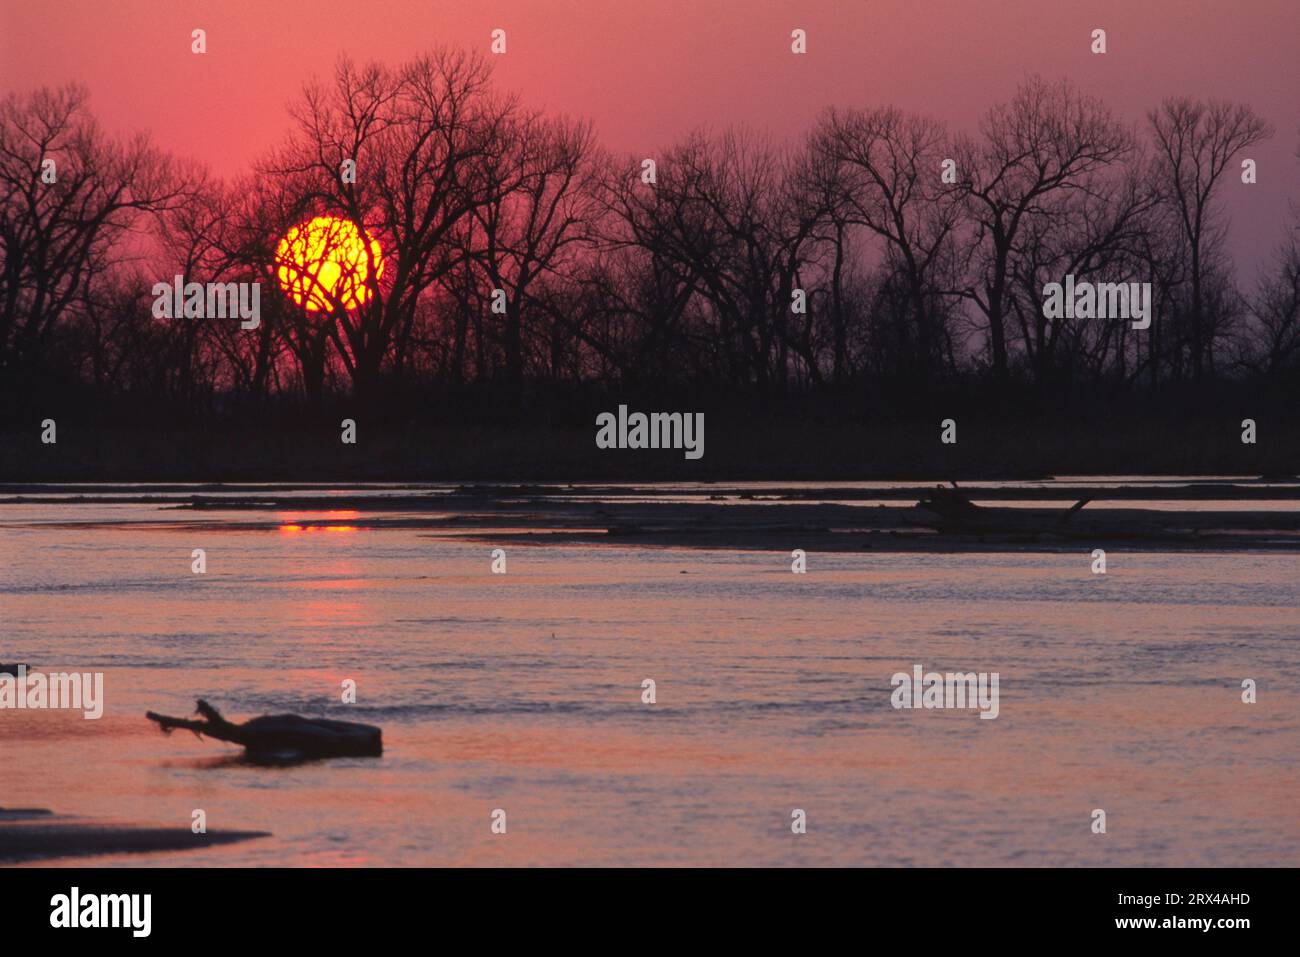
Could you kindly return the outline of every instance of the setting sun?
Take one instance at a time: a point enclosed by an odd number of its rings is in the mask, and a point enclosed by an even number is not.
[[[360,308],[374,294],[367,284],[373,262],[376,280],[383,274],[382,252],[378,241],[371,238],[368,257],[365,241],[356,224],[347,218],[320,216],[290,230],[277,246],[276,259],[278,277],[281,287],[299,305],[311,312],[328,311],[338,308],[350,311]]]

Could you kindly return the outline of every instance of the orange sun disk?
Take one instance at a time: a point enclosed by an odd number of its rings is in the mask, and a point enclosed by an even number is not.
[[[383,273],[383,263],[380,243],[372,238],[369,244],[369,254],[361,231],[353,221],[342,217],[319,216],[302,225],[294,227],[281,239],[276,250],[277,275],[282,288],[298,305],[310,312],[359,309],[374,294],[368,284],[372,263],[376,281]]]

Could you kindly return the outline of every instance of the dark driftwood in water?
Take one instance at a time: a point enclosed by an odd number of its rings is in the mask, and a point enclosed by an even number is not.
[[[951,489],[939,486],[917,503],[917,507],[938,516],[938,522],[925,523],[939,531],[956,533],[1051,534],[1072,537],[1095,537],[1101,533],[1136,538],[1161,535],[1165,530],[1149,522],[1126,519],[1119,521],[1073,521],[1091,499],[1082,498],[1066,510],[1054,510],[979,506],[954,484]]]
[[[312,719],[290,714],[263,716],[238,724],[227,721],[213,706],[200,699],[196,709],[202,720],[178,718],[147,712],[145,717],[157,723],[165,733],[180,728],[216,739],[241,745],[254,755],[290,755],[306,757],[377,756],[382,754],[381,728],[371,725],[322,719]]]
[[[980,506],[971,501],[969,495],[954,486],[951,490],[940,486],[916,503],[922,512],[937,516],[937,521],[923,520],[922,524],[939,532],[959,536],[992,536],[1038,540],[1054,538],[1089,541],[1094,544],[1110,541],[1135,541],[1147,544],[1205,542],[1199,534],[1201,528],[1212,529],[1217,525],[1233,526],[1234,518],[1224,522],[1217,513],[1205,513],[1109,510],[1100,514],[1081,512],[1091,499],[1083,498],[1067,509],[1054,509]],[[1250,527],[1241,521],[1234,521],[1240,528]]]

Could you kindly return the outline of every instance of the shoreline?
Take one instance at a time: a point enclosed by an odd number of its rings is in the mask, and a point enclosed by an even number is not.
[[[878,488],[819,486],[703,486],[684,491],[679,485],[521,485],[371,486],[323,486],[326,495],[305,494],[302,487],[204,486],[201,494],[183,486],[163,485],[108,494],[109,485],[74,496],[67,485],[22,486],[24,495],[0,485],[0,522],[12,508],[43,506],[69,510],[62,527],[159,527],[163,529],[269,531],[306,534],[317,530],[413,530],[437,538],[453,537],[495,542],[736,549],[899,552],[1060,551],[1108,546],[1188,551],[1300,551],[1300,483],[1196,479],[1170,484],[1124,477],[1111,483],[1046,483],[1030,486],[886,486]],[[151,505],[161,513],[157,519],[80,520],[75,505]],[[275,517],[224,519],[233,513],[279,513]],[[1253,503],[1255,508],[1212,508],[1217,503]]]
[[[51,860],[89,858],[122,853],[149,853],[190,851],[271,836],[269,831],[221,830],[195,834],[188,828],[139,826],[114,822],[87,822],[43,808],[0,808],[0,866],[11,866]]]

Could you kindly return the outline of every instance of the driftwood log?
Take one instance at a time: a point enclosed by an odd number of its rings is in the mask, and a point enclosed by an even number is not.
[[[353,756],[380,756],[382,752],[381,728],[371,725],[323,719],[311,719],[291,714],[261,716],[242,723],[230,723],[212,706],[200,698],[196,710],[201,719],[176,718],[146,711],[146,718],[156,722],[166,734],[177,728],[189,730],[199,735],[242,745],[251,755],[267,757],[294,757],[311,758]]]
[[[1125,535],[1144,530],[1130,520],[1106,523],[1091,521],[1079,521],[1075,518],[1091,500],[1086,498],[1079,500],[1066,510],[1051,509],[980,506],[971,501],[968,495],[953,483],[952,489],[939,486],[917,502],[917,507],[938,517],[938,521],[922,523],[939,531],[962,534],[1047,534],[1071,537],[1095,536],[1103,532]]]
[[[999,537],[1010,541],[1052,539],[1081,540],[1094,545],[1109,541],[1156,543],[1199,543],[1199,529],[1212,530],[1219,521],[1214,512],[1200,513],[1200,528],[1193,523],[1196,512],[1104,510],[1099,514],[1082,511],[1091,499],[1082,498],[1066,509],[977,506],[961,489],[938,487],[916,504],[919,509],[937,518],[919,523],[942,533]],[[1275,522],[1270,516],[1267,528]]]

